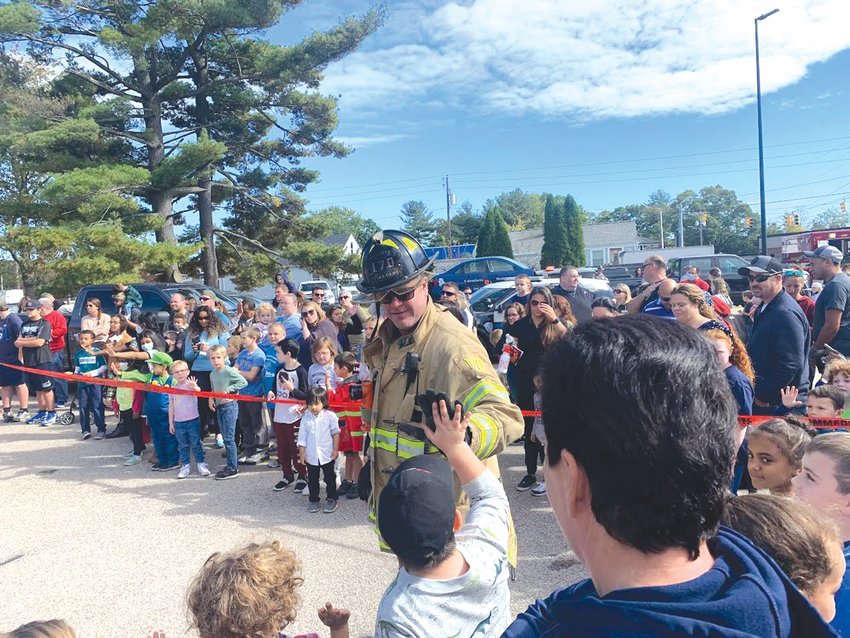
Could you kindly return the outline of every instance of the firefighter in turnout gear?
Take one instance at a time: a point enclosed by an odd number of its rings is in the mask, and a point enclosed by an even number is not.
[[[385,320],[371,342],[364,349],[364,358],[371,372],[372,408],[364,407],[364,427],[370,427],[371,488],[370,517],[376,517],[381,491],[395,468],[406,459],[416,455],[440,453],[423,434],[424,418],[416,403],[416,396],[430,389],[445,393],[451,403],[460,402],[464,414],[471,413],[471,424],[467,432],[467,443],[495,475],[500,476],[496,455],[523,434],[523,422],[519,408],[511,403],[507,392],[475,334],[442,307],[432,302],[427,288],[433,264],[414,237],[400,231],[387,230],[375,234],[362,250],[362,277],[357,284],[358,291],[372,296],[383,308]],[[455,476],[455,498],[458,509],[463,512],[469,507]]]

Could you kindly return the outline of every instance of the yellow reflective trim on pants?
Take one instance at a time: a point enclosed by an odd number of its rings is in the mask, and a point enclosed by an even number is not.
[[[397,436],[395,431],[387,430],[380,428],[372,428],[372,445],[376,448],[395,453],[397,444]]]
[[[477,456],[482,459],[489,457],[493,452],[496,446],[498,439],[498,427],[494,419],[484,414],[472,414],[469,421],[479,434],[479,447],[475,451]]]
[[[409,438],[399,435],[397,445],[397,455],[399,458],[406,459],[425,454],[425,446],[424,442]]]
[[[489,394],[494,394],[505,401],[509,401],[509,395],[503,386],[489,381],[484,380],[477,383],[469,392],[463,400],[463,407],[465,412],[471,411],[483,398]]]
[[[360,411],[340,411],[335,413],[338,418],[349,417],[360,417],[362,412]]]
[[[439,448],[427,442],[425,442],[425,454],[432,454],[439,453],[441,452]]]

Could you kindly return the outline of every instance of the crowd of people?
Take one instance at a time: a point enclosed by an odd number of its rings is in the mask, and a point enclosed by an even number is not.
[[[641,266],[644,284],[635,291],[617,284],[613,298],[598,297],[581,285],[576,267],[564,267],[554,290],[517,277],[517,300],[506,309],[503,329],[491,335],[491,352],[478,341],[464,293],[456,286],[444,285],[439,302],[429,296],[432,263],[412,237],[385,230],[364,248],[360,303],[350,292],[329,308],[320,288],[307,300],[280,284],[270,304],[242,303],[234,319],[215,308],[215,296],[208,290],[190,315],[180,294],[173,297],[171,323],[163,334],[126,308],[117,322],[91,303],[75,360],[75,373],[244,396],[239,401],[118,389],[113,399],[94,383],[78,385],[83,440],[94,421],[98,436],[131,436],[127,466],[143,462],[142,415],[153,439],[152,469],[189,476],[193,455],[199,475],[210,475],[202,442],[208,435],[226,455],[215,479],[237,477],[240,466],[268,462],[283,474],[273,489],[307,490],[309,512],[319,512],[321,479],[326,489],[324,513],[336,511],[338,499],[366,494],[382,547],[398,557],[399,573],[385,590],[375,618],[375,636],[832,636],[850,633],[850,431],[817,431],[815,419],[843,417],[850,384],[850,278],[840,270],[844,255],[829,245],[809,254],[812,275],[825,283],[816,301],[802,294],[803,272],[762,256],[743,269],[753,295],[745,309],[737,309],[720,273],[688,270],[678,282],[667,277],[665,259],[651,256]],[[295,618],[303,576],[296,554],[276,541],[211,555],[190,587],[188,598],[193,624],[203,638],[278,637]],[[515,619],[510,612],[510,579],[517,558],[512,516],[495,460],[506,445],[522,438],[526,473],[515,489],[548,498],[561,532],[591,577],[540,599]],[[51,325],[38,301],[26,305],[27,321],[16,327],[7,309],[0,312],[4,342],[21,349],[26,367],[51,369]],[[4,411],[21,385],[38,394],[39,413],[28,420],[48,426],[55,411],[50,377],[27,372],[26,382],[4,385]],[[317,613],[334,638],[347,637],[350,612],[327,603]],[[104,398],[122,415],[115,432],[105,435]],[[738,416],[765,416],[765,420],[742,428]],[[490,356],[494,350],[508,357],[497,373]],[[132,286],[115,291],[131,300]],[[23,632],[11,636],[74,634]],[[20,379],[3,366],[6,381]],[[370,313],[364,299],[378,302]],[[294,401],[263,405],[274,398]]]

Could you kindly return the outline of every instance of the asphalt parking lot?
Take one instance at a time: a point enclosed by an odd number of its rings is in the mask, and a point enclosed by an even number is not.
[[[391,556],[379,553],[363,502],[342,500],[336,514],[307,514],[307,496],[271,490],[280,473],[263,465],[246,469],[233,481],[215,481],[195,476],[178,482],[175,473],[152,473],[147,463],[125,468],[119,456],[128,450],[128,439],[79,441],[79,425],[42,427],[0,423],[0,498],[3,526],[0,549],[0,632],[34,619],[65,618],[82,638],[144,638],[159,629],[169,638],[191,635],[185,607],[186,586],[212,552],[274,537],[296,551],[302,562],[305,581],[298,618],[286,633],[318,632],[320,636],[328,633],[315,616],[315,608],[327,600],[352,610],[351,636],[372,636],[376,606],[397,565]],[[536,498],[513,489],[524,473],[521,446],[512,446],[500,457],[501,466],[519,538],[519,566],[512,590],[512,609],[518,614],[534,599],[586,576],[572,553],[567,550],[545,498]],[[208,448],[208,461],[213,471],[223,464],[219,451]]]

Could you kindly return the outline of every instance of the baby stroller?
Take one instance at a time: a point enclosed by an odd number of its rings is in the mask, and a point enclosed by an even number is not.
[[[67,410],[57,416],[57,422],[62,425],[72,425],[76,420],[76,416],[75,411],[78,410],[77,399],[77,386],[75,383],[74,388],[74,393],[71,400],[68,405]]]

